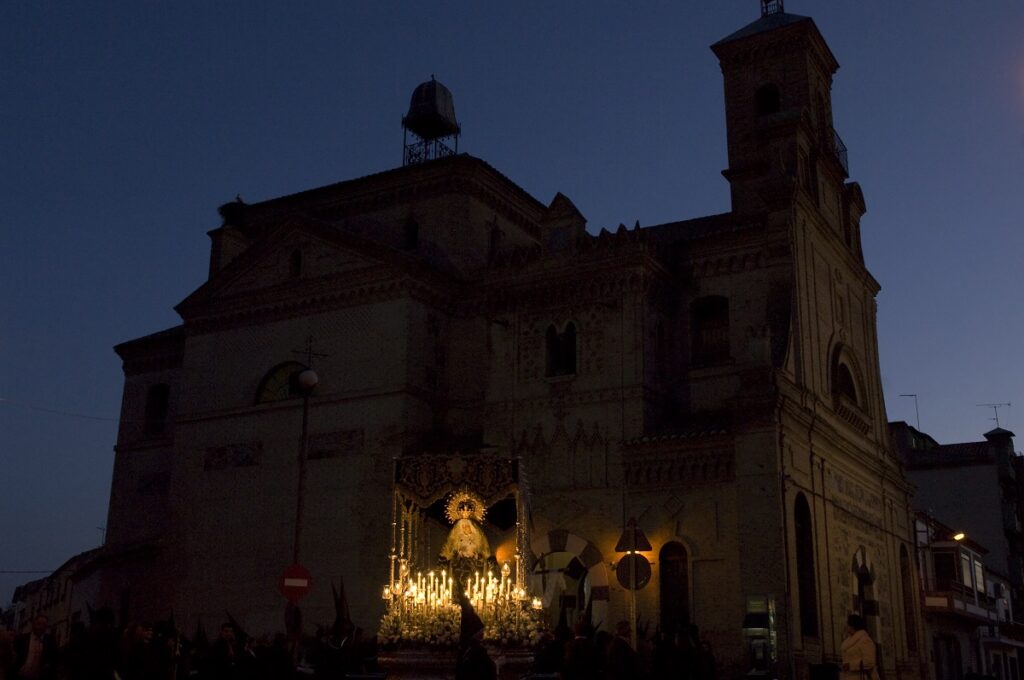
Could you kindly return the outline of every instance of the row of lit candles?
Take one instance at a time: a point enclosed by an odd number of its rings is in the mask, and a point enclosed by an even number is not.
[[[420,572],[415,576],[400,580],[383,588],[382,599],[387,600],[403,598],[415,606],[424,606],[430,610],[453,606],[452,591],[455,581],[449,572],[441,571],[438,575],[431,571],[425,575]],[[524,602],[529,599],[525,589],[517,586],[510,576],[510,565],[506,563],[502,566],[500,578],[489,572],[482,574],[478,571],[466,586],[465,596],[476,607],[499,603]],[[531,608],[540,610],[543,602],[535,596],[531,601]]]

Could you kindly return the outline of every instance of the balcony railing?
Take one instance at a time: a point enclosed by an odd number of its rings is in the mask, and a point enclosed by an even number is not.
[[[847,148],[846,146],[834,128],[831,131],[832,137],[831,141],[832,147],[832,151],[843,170],[845,175],[849,177],[848,156]]]

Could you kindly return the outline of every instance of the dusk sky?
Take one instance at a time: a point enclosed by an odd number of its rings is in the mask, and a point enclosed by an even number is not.
[[[44,575],[5,572],[50,570],[103,540],[123,377],[113,345],[180,323],[172,307],[206,280],[210,230],[220,225],[216,207],[240,195],[250,203],[392,168],[401,164],[402,118],[415,85],[434,76],[452,90],[463,135],[458,148],[488,162],[546,204],[560,190],[578,206],[593,233],[623,223],[649,225],[729,211],[722,76],[709,45],[760,16],[757,0],[627,2],[229,2],[150,0],[84,2],[11,0],[0,4],[0,287],[0,573],[0,606],[6,605],[16,585]],[[812,16],[841,64],[832,89],[835,126],[849,149],[850,179],[861,183],[868,204],[861,231],[867,265],[883,288],[877,299],[882,378],[888,419],[915,423],[914,401],[899,394],[918,393],[921,428],[943,443],[977,440],[996,424],[981,403],[1004,402],[999,423],[1024,437],[1024,299],[1024,3],[1020,0],[819,2],[787,0],[787,12]]]

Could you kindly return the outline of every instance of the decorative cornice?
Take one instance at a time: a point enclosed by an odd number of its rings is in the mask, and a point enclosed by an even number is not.
[[[649,388],[638,386],[624,388],[604,389],[565,393],[557,396],[530,398],[516,400],[494,401],[484,404],[484,411],[487,417],[491,417],[516,410],[553,410],[557,407],[564,408],[607,402],[620,402],[624,399],[646,398],[653,393]]]
[[[280,289],[268,299],[264,291],[257,291],[217,301],[206,314],[186,320],[190,333],[205,333],[299,317],[360,305],[408,297],[424,301],[445,311],[455,310],[454,300],[458,298],[457,287],[453,286],[447,290],[424,281],[390,271],[385,275],[379,275],[366,277],[363,282],[348,283],[339,288],[328,285],[331,281],[341,283],[342,275],[336,275],[322,281],[319,286],[288,290]]]
[[[672,449],[642,454],[631,452],[623,458],[624,480],[627,487],[646,488],[665,486],[676,487],[690,485],[731,482],[735,477],[735,463],[733,449],[709,449],[704,447],[688,450],[681,444]]]
[[[697,279],[757,270],[764,267],[767,259],[764,249],[760,249],[733,253],[716,257],[695,258],[689,268],[691,278]]]

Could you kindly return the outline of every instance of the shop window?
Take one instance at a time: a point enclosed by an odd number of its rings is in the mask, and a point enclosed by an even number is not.
[[[796,541],[797,573],[801,632],[804,637],[817,637],[819,632],[818,623],[818,609],[815,579],[813,528],[809,506],[804,494],[798,493],[795,500],[794,521]]]

